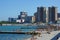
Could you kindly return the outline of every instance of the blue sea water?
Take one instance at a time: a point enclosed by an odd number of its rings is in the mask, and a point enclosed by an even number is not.
[[[8,32],[11,31],[21,31],[26,32],[31,31],[35,31],[37,27],[33,26],[0,26],[0,31],[5,31],[3,32],[8,31]],[[0,40],[24,40],[32,36],[33,35],[23,34],[0,34]]]
[[[0,26],[0,31],[25,31],[23,32],[32,31],[34,30],[38,27],[34,26]]]
[[[21,34],[0,34],[0,40],[23,40],[28,38],[32,36],[31,35]]]

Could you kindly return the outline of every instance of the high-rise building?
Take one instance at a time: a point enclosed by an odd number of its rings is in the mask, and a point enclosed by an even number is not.
[[[23,21],[22,19],[24,19],[24,23],[26,20],[27,16],[27,12],[20,12],[20,15],[18,15],[18,21],[19,19]]]
[[[60,13],[58,13],[58,20],[60,20]]]
[[[35,16],[32,16],[32,23],[36,22],[35,21]]]
[[[37,22],[38,16],[36,11],[34,14],[35,18],[35,22]]]
[[[18,19],[25,19],[26,15],[27,17],[27,12],[20,12],[20,15],[18,15]]]
[[[26,23],[32,23],[32,16],[27,16],[26,21]]]
[[[48,10],[46,8],[46,23],[48,23]]]
[[[57,7],[51,6],[53,7],[48,7],[48,22],[50,23],[54,23],[57,19]]]
[[[36,19],[36,22],[46,22],[46,8],[44,7],[37,7],[37,12],[34,14]]]

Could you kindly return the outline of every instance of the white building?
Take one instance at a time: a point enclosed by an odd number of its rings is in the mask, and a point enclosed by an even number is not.
[[[15,21],[19,23],[24,23],[26,21],[23,19],[19,19]]]

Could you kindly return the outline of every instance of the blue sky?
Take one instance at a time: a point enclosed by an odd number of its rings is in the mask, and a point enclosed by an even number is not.
[[[14,17],[14,18],[18,16],[20,13],[18,12],[23,11],[29,12],[28,13],[28,15],[33,15],[34,13],[35,12],[36,12],[37,7],[44,6],[45,7],[54,6],[58,7],[58,12],[60,12],[60,0],[0,0],[0,20],[7,20],[9,16],[10,17]]]

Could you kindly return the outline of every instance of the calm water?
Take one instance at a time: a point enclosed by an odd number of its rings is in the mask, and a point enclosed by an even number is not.
[[[33,31],[38,27],[36,26],[0,26],[0,31],[24,31],[25,32],[29,31]]]
[[[35,29],[38,27],[34,26],[0,26],[0,31],[24,31],[25,32],[37,30]],[[21,34],[0,34],[0,40],[23,40],[28,38],[32,36],[33,35]]]

